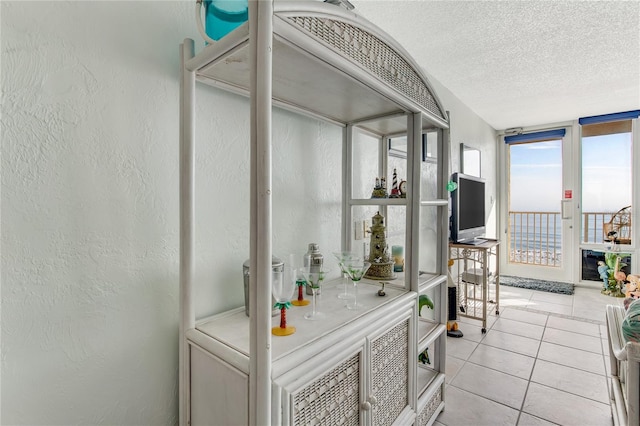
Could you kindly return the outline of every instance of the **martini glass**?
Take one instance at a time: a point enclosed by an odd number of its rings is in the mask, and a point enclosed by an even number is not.
[[[274,309],[280,309],[280,326],[272,328],[272,335],[285,336],[292,334],[296,331],[296,328],[292,326],[288,326],[286,320],[286,310],[291,307],[291,300],[296,284],[296,279],[297,275],[296,271],[288,268],[283,271],[273,271],[272,276],[272,294],[276,301],[274,305]]]
[[[340,299],[346,299],[351,298],[354,296],[348,293],[347,281],[348,275],[346,269],[346,262],[352,260],[356,255],[351,252],[345,251],[335,252],[332,253],[337,260],[341,271],[342,283],[337,287],[342,287],[344,291],[338,294],[337,297]]]
[[[311,288],[312,294],[312,312],[309,312],[304,315],[305,319],[313,321],[320,320],[324,318],[325,314],[317,310],[317,291],[320,287],[321,283],[324,279],[326,271],[315,272],[303,271],[303,275],[306,281],[307,288]]]
[[[372,263],[359,259],[354,259],[347,262],[346,267],[346,271],[348,275],[351,279],[354,285],[354,298],[348,301],[346,307],[351,310],[358,310],[363,306],[357,302],[358,290],[357,284],[362,278],[368,270]]]

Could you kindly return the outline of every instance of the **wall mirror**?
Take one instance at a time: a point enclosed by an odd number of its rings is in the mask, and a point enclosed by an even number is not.
[[[422,161],[435,162],[437,161],[437,140],[438,135],[437,131],[428,131],[422,134]],[[399,136],[388,138],[388,151],[389,155],[402,158],[407,158],[407,138],[405,134],[404,136]]]
[[[407,136],[398,136],[396,137],[392,137],[388,139],[388,151],[389,155],[402,158],[407,158]]]
[[[473,176],[481,177],[481,154],[480,150],[461,143],[460,146],[460,166],[462,173]]]
[[[437,130],[427,130],[423,135],[423,153],[422,160],[428,162],[437,162],[438,152],[438,134],[439,134]]]

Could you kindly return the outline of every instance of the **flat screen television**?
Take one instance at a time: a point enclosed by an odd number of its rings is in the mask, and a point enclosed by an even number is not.
[[[486,228],[485,209],[485,183],[484,179],[460,173],[453,173],[452,180],[457,183],[457,188],[451,192],[452,208],[450,236],[452,241],[458,243],[472,244],[484,242],[485,241],[476,239],[485,235]]]

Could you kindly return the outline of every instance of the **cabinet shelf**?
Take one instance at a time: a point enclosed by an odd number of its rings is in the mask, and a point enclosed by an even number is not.
[[[432,369],[419,365],[417,370],[418,370],[417,378],[418,390],[418,394],[421,395],[433,384],[437,381],[444,380],[444,374],[436,371]]]
[[[419,338],[418,347],[418,353],[423,351],[430,346],[433,341],[442,335],[446,332],[446,325],[438,323],[434,321],[419,318],[418,324],[418,340]]]
[[[420,294],[432,288],[442,284],[446,282],[448,276],[444,275],[432,274],[424,272],[421,272],[419,276],[419,286]]]
[[[289,336],[272,338],[272,360],[275,361],[340,329],[343,335],[349,333],[349,324],[373,311],[384,312],[386,307],[392,304],[404,296],[407,300],[411,297],[404,289],[390,288],[385,288],[386,296],[380,298],[376,293],[379,287],[375,281],[363,279],[359,285],[358,300],[363,306],[359,311],[348,310],[337,296],[342,290],[337,287],[341,279],[335,279],[326,281],[322,289],[322,293],[317,302],[318,310],[325,313],[326,317],[321,321],[311,321],[304,319],[304,315],[312,309],[311,305],[299,307],[295,306],[287,310],[287,323],[296,327],[296,333]],[[196,325],[197,330],[247,356],[250,352],[249,341],[249,318],[245,313],[244,308],[237,309],[201,320]],[[272,318],[271,327],[279,326],[279,315]]]
[[[437,199],[435,200],[426,200],[420,201],[420,205],[421,207],[425,207],[436,206],[434,207],[443,206],[448,206],[449,202],[449,200],[443,199]]]
[[[367,198],[365,199],[351,199],[349,203],[352,205],[366,206],[369,205],[378,205],[401,206],[407,204],[407,198]],[[419,203],[421,207],[429,207],[448,206],[449,202],[448,200],[426,200]]]
[[[407,205],[407,198],[369,198],[367,199],[351,199],[350,202],[351,205],[366,206],[370,205],[373,206],[379,205],[380,206],[402,206]]]
[[[418,287],[420,293],[442,284],[446,282],[447,276],[438,274],[423,272],[419,272],[418,281]],[[387,287],[394,288],[406,288],[406,277],[405,272],[395,272],[395,278],[390,280],[367,280],[367,284],[375,284],[376,282],[379,284],[384,281],[385,283],[385,290]]]

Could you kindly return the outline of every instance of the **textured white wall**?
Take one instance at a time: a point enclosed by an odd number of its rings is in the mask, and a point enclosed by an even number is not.
[[[176,418],[178,211],[177,207],[178,65],[178,42],[191,32],[192,7],[176,2],[2,2],[2,341],[2,424],[172,424]]]
[[[445,104],[445,108],[450,111],[451,132],[450,136],[451,173],[461,171],[460,164],[460,144],[463,143],[481,151],[481,177],[486,180],[486,188],[485,211],[487,215],[487,236],[497,238],[498,205],[497,200],[497,183],[500,175],[498,170],[497,161],[496,131],[467,107],[445,87],[435,80],[431,79],[434,88]]]
[[[1,2],[0,7],[2,70],[2,226],[1,245],[2,275],[1,424],[174,424],[177,418],[178,230],[178,182],[179,44],[186,36],[199,40],[193,23],[193,2]],[[242,263],[248,256],[248,100],[206,88],[198,91],[197,128],[197,313],[202,316],[243,304]],[[310,241],[318,242],[327,260],[340,243],[340,128],[281,111],[274,112],[274,255],[302,254]],[[463,105],[448,106],[443,96],[446,108],[464,111]]]

